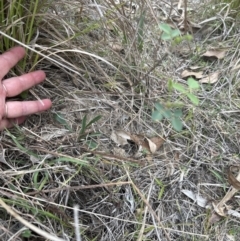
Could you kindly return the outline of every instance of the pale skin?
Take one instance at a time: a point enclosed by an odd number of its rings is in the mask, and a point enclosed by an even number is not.
[[[52,104],[50,99],[46,99],[33,101],[6,101],[6,97],[13,97],[18,95],[22,92],[42,82],[46,77],[44,72],[40,70],[25,74],[21,76],[2,80],[4,76],[9,72],[9,70],[17,64],[17,62],[23,58],[25,54],[25,50],[21,47],[15,47],[0,55],[0,81],[1,79],[0,88],[0,130],[12,127],[14,123],[19,124],[23,123],[27,116],[33,114],[47,110],[51,107]]]

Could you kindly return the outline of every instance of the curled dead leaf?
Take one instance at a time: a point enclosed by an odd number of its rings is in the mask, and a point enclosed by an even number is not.
[[[151,153],[154,153],[160,148],[164,141],[162,138],[158,137],[154,137],[150,139],[147,138],[141,135],[132,134],[131,136],[131,140],[137,144],[139,146],[141,146],[147,150]]]
[[[117,144],[119,145],[123,145],[128,144],[128,141],[126,140],[131,140],[130,134],[124,131],[113,131],[111,134],[110,138]]]
[[[235,177],[233,174],[233,170],[234,171],[237,169],[238,172],[240,172],[240,167],[236,166],[232,166],[228,169],[228,173],[227,175],[229,184],[231,184],[235,189],[240,190],[240,183]]]
[[[216,57],[218,59],[222,59],[224,58],[227,51],[226,49],[212,49],[207,51],[201,56],[208,57]]]
[[[198,72],[191,71],[185,70],[184,70],[181,75],[182,78],[186,78],[192,76],[193,76],[197,79],[199,79],[203,78],[203,72],[202,71]]]
[[[121,44],[117,43],[111,43],[110,46],[112,49],[113,50],[117,52],[120,52],[124,50],[123,46]]]
[[[226,215],[225,209],[226,210],[225,206],[217,204],[216,205],[213,201],[212,203],[214,210],[219,216],[223,217],[227,216]]]
[[[163,144],[165,141],[163,138],[159,137],[154,137],[149,140],[154,143],[156,146],[156,151],[159,150],[159,149]]]
[[[203,78],[199,80],[199,83],[207,83],[212,84],[217,82],[219,78],[219,72],[215,72],[208,75],[208,76]]]

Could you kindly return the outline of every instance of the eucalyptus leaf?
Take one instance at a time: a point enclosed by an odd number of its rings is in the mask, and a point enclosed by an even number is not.
[[[191,93],[186,93],[186,94],[191,101],[194,105],[199,105],[199,101],[198,97]]]
[[[153,111],[152,115],[152,119],[155,121],[161,121],[163,119],[163,115],[157,110],[156,110],[154,111]]]
[[[177,90],[182,93],[186,93],[187,92],[184,86],[181,84],[174,82],[172,84],[173,88]]]
[[[164,32],[161,36],[161,39],[167,41],[167,40],[171,40],[172,38],[173,37],[169,34]]]
[[[171,37],[174,38],[180,35],[181,34],[179,30],[177,29],[173,29],[171,32]]]
[[[197,83],[199,82],[194,79],[190,77],[190,78],[187,79],[187,82],[190,89],[199,89],[200,87],[199,83]]]
[[[162,112],[163,116],[167,119],[171,119],[172,115],[171,111],[166,109],[167,110],[165,110]]]
[[[173,128],[177,131],[181,131],[183,127],[183,126],[182,122],[180,118],[173,118],[171,121]]]
[[[175,111],[174,109],[173,115],[176,117],[182,117],[183,114],[181,109],[176,109]]]
[[[158,25],[160,26],[159,27],[164,33],[168,33],[168,35],[170,35],[172,31],[172,28],[168,25],[170,24],[162,23]]]
[[[158,102],[157,101],[154,105],[156,109],[161,111],[164,110],[164,109],[163,105]]]

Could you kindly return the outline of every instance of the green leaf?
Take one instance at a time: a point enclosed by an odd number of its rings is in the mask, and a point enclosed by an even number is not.
[[[182,33],[177,29],[173,29],[171,32],[171,37],[174,38],[180,35]]]
[[[30,238],[31,236],[31,230],[27,229],[25,230],[23,230],[21,234],[22,237],[26,238]]]
[[[183,114],[181,109],[176,109],[175,111],[174,109],[173,115],[176,117],[182,117]]]
[[[66,128],[70,131],[72,131],[72,129],[68,124],[63,115],[58,112],[57,112],[53,114],[53,119],[64,126]]]
[[[194,79],[190,77],[190,78],[187,79],[187,82],[190,89],[199,89],[200,87],[199,83],[197,83],[199,82]]]
[[[186,93],[186,94],[191,101],[194,105],[199,105],[199,101],[198,97],[191,93]]]
[[[172,115],[171,111],[169,110],[164,110],[162,113],[163,116],[167,119],[171,119]]]
[[[95,141],[90,140],[86,141],[86,142],[89,148],[93,150],[94,149],[96,149],[98,145]]]
[[[163,115],[159,112],[161,111],[156,110],[154,111],[153,111],[152,115],[152,119],[155,121],[161,121],[163,119]]]
[[[87,116],[86,114],[83,118],[80,132],[78,133],[81,135],[86,131],[87,123],[86,125],[87,120]]]
[[[177,131],[181,131],[183,127],[183,126],[182,122],[180,118],[173,118],[171,121],[173,128]]]
[[[172,38],[173,37],[169,34],[164,32],[161,36],[161,39],[167,41],[167,40],[171,40]]]
[[[170,80],[168,80],[168,90],[171,91],[173,90],[173,82],[170,78]]]
[[[172,28],[168,25],[170,24],[162,23],[158,25],[160,26],[159,27],[164,33],[168,33],[168,35],[170,35],[172,31]]]
[[[156,102],[154,105],[156,109],[160,111],[164,110],[163,104],[162,106],[159,102]]]
[[[186,93],[187,92],[184,86],[181,84],[174,82],[172,84],[173,88],[177,90],[182,93]]]
[[[144,34],[144,27],[145,15],[145,11],[141,14],[138,26],[138,39],[137,37],[138,41],[138,47],[139,51],[142,51],[143,50],[143,46],[144,40],[143,42]]]
[[[95,122],[96,122],[103,117],[100,115],[95,117],[85,126],[88,127]]]

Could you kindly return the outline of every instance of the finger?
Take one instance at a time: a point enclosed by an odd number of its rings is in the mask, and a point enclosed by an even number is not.
[[[26,117],[18,117],[20,118],[8,119],[3,119],[0,123],[0,131],[5,129],[6,128],[10,128],[14,126],[15,125],[19,125],[23,123],[25,121]]]
[[[36,71],[17,77],[15,77],[5,80],[2,82],[6,89],[6,95],[7,97],[11,97],[15,96],[32,87],[40,83],[44,80],[46,76],[44,72],[42,71]]]
[[[19,47],[15,47],[6,52],[1,55],[0,56],[0,67],[1,65],[0,79],[2,79],[9,71],[12,67],[16,65],[19,60],[23,58],[25,54],[25,50],[21,47],[17,46]]]
[[[39,101],[12,101],[6,102],[7,108],[6,107],[7,113],[5,113],[5,115],[6,118],[16,118],[33,114],[47,110],[51,107],[52,103],[51,104],[51,100],[47,99]]]

